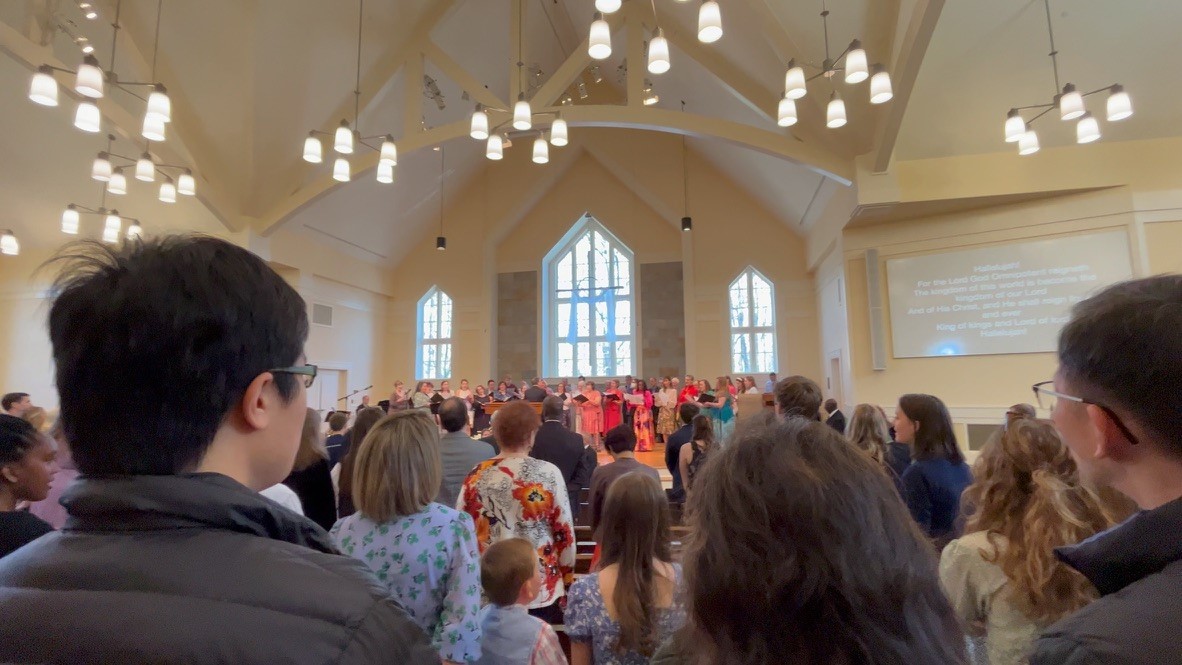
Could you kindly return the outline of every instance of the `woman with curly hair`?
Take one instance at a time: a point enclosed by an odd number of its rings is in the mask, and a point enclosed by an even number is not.
[[[974,466],[975,482],[966,489],[962,502],[967,520],[966,535],[949,543],[941,555],[940,578],[953,606],[971,632],[984,633],[987,662],[991,665],[1016,665],[1027,662],[1033,641],[1044,628],[1088,604],[1098,596],[1089,580],[1056,558],[1055,547],[1077,543],[1113,525],[1128,512],[1108,505],[1081,484],[1075,462],[1050,422],[1025,418],[1013,421],[990,440]]]

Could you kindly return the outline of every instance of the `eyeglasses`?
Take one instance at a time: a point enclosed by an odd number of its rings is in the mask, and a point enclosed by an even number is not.
[[[318,366],[311,364],[306,364],[301,366],[295,366],[283,368],[278,368],[267,370],[273,374],[285,374],[300,375],[304,376],[304,384],[306,388],[311,388],[318,373]]]
[[[1120,418],[1111,408],[1091,400],[1058,392],[1052,389],[1054,381],[1045,381],[1033,385],[1032,389],[1039,407],[1049,411],[1053,411],[1057,400],[1064,400],[1082,404],[1093,405],[1104,411],[1128,440],[1135,445],[1139,443],[1137,439]]]

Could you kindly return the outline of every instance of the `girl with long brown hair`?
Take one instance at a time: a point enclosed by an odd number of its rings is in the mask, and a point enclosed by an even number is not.
[[[354,418],[354,422],[349,434],[350,443],[349,450],[341,462],[338,486],[338,512],[340,517],[346,517],[356,512],[353,499],[353,478],[358,450],[369,431],[385,414],[380,408],[372,407],[361,407]]]
[[[633,472],[620,477],[611,486],[607,494],[599,532],[602,556],[599,570],[575,582],[571,589],[565,617],[565,628],[572,642],[571,665],[607,664],[634,665],[647,664],[656,647],[684,625],[685,613],[679,597],[680,566],[673,563],[670,548],[670,519],[667,499],[659,483],[650,476]]]
[[[683,445],[679,452],[679,469],[684,487],[687,493],[692,490],[694,479],[705,459],[717,446],[714,429],[711,420],[708,416],[699,414],[691,420],[692,438],[688,445]]]
[[[1081,484],[1076,464],[1051,423],[1022,417],[1011,422],[988,442],[974,466],[975,482],[966,489],[963,499],[967,535],[948,544],[941,557],[940,577],[954,607],[968,626],[983,625],[989,665],[1014,665],[1027,662],[1033,641],[1046,626],[1083,607],[1098,596],[1086,578],[1056,558],[1054,548],[1079,542],[1107,528],[1128,514],[1114,514],[1122,509],[1109,506]]]
[[[337,518],[337,508],[330,471],[329,458],[320,430],[321,417],[315,409],[307,408],[300,443],[291,474],[282,482],[296,493],[302,506],[303,514],[326,530],[330,529]]]

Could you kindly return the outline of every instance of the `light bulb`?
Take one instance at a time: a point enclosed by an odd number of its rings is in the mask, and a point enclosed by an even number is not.
[[[610,27],[601,13],[596,12],[590,28],[590,32],[588,44],[588,55],[592,58],[598,60],[603,60],[610,57],[612,51]]]
[[[146,182],[152,182],[155,178],[155,166],[149,154],[145,152],[141,156],[136,162],[135,171],[135,179]]]
[[[802,98],[807,94],[806,79],[803,68],[795,64],[795,60],[791,60],[788,65],[788,69],[785,76],[785,96],[794,100]]]
[[[1133,109],[1130,97],[1121,85],[1117,84],[1110,89],[1110,93],[1107,99],[1107,117],[1108,121],[1113,122],[1125,119],[1129,117],[1133,114]]]
[[[843,100],[833,91],[827,109],[827,127],[832,128],[839,128],[843,126],[847,123],[846,109]]]
[[[83,101],[78,104],[74,122],[74,126],[83,131],[90,133],[98,133],[101,129],[101,114],[97,106],[93,102],[87,101]]]
[[[622,0],[595,0],[595,7],[597,11],[606,14],[614,13],[620,9],[622,4]]]
[[[470,129],[470,137],[476,140],[486,140],[489,135],[489,119],[487,114],[482,107],[478,106],[471,116]]]
[[[1028,130],[1022,134],[1018,142],[1019,152],[1020,155],[1028,155],[1036,153],[1040,149],[1039,142],[1036,132],[1032,130]]]
[[[893,98],[893,92],[892,85],[889,74],[881,64],[876,64],[873,68],[873,74],[870,81],[870,100],[872,104],[881,104],[886,102]]]
[[[303,157],[304,161],[311,163],[322,163],[322,146],[320,140],[314,134],[310,133],[308,137],[306,137],[304,145]]]
[[[1022,117],[1017,109],[1012,109],[1008,112],[1005,124],[1005,142],[1016,142],[1020,140],[1022,136],[1026,131],[1026,125]]]
[[[346,120],[342,120],[335,132],[334,143],[334,150],[339,153],[344,154],[352,154],[354,149],[353,142],[353,133],[350,129]]]
[[[849,84],[855,84],[866,80],[869,76],[868,64],[866,52],[862,48],[859,40],[853,40],[850,45],[849,50],[845,59],[845,82]]]
[[[1101,134],[1097,120],[1090,112],[1086,112],[1080,118],[1077,124],[1077,143],[1082,144],[1093,142],[1101,138]]]
[[[654,32],[649,44],[648,59],[648,71],[653,74],[661,74],[667,72],[670,68],[670,56],[669,45],[661,28],[657,28]]]
[[[116,211],[112,211],[106,218],[104,229],[102,235],[102,241],[109,243],[114,243],[118,241],[119,235],[122,229],[122,221]]]
[[[550,131],[550,143],[557,147],[562,147],[568,145],[568,129],[566,121],[558,116],[552,123]]]
[[[64,234],[76,235],[79,231],[80,217],[79,212],[74,204],[69,204],[63,213],[61,220],[61,229]]]
[[[126,238],[130,240],[140,239],[143,235],[143,229],[138,221],[133,220],[126,232]]]
[[[81,95],[92,98],[102,98],[104,93],[104,76],[97,59],[92,55],[86,55],[78,68],[74,87],[76,92]]]
[[[177,200],[177,189],[175,184],[170,178],[161,184],[158,197],[161,202],[166,203],[175,203]]]
[[[376,179],[379,183],[388,184],[392,183],[394,179],[394,165],[380,162],[378,165],[376,175]]]
[[[518,100],[515,105],[512,126],[518,130],[529,130],[532,126],[532,111],[529,102],[524,99],[524,93],[519,93]]]
[[[146,114],[158,116],[164,123],[171,122],[171,103],[165,87],[161,84],[156,84],[148,99]]]
[[[719,4],[714,0],[703,0],[699,10],[698,25],[698,40],[704,43],[712,43],[718,41],[723,35],[721,14]]]
[[[157,142],[161,142],[165,141],[165,123],[161,120],[159,116],[145,115],[141,133],[143,137],[149,140]]]
[[[107,184],[107,193],[114,195],[126,195],[127,191],[127,181],[122,168],[119,168],[114,171]]]
[[[1062,120],[1066,121],[1073,120],[1082,116],[1085,112],[1084,102],[1080,93],[1078,92],[1073,84],[1068,83],[1064,87],[1063,92],[1059,99],[1059,106]]]
[[[539,164],[546,164],[549,160],[548,145],[546,141],[543,137],[540,136],[535,139],[533,146],[532,162]]]
[[[503,140],[500,134],[491,134],[488,138],[486,149],[486,157],[491,160],[501,160],[503,157]]]
[[[379,156],[379,164],[386,164],[391,167],[397,165],[397,147],[391,135],[386,135],[380,147]]]
[[[101,182],[108,182],[112,173],[112,165],[109,159],[108,153],[100,151],[93,162],[91,175],[92,179]]]
[[[185,172],[180,175],[177,181],[177,190],[180,195],[191,196],[195,196],[195,181],[193,176],[190,172]]]
[[[782,127],[788,127],[797,123],[798,119],[796,105],[794,100],[784,96],[779,102],[777,124]]]
[[[19,243],[11,230],[6,230],[0,238],[0,253],[7,255],[18,255],[20,250]]]
[[[40,105],[53,107],[58,105],[58,86],[51,67],[47,65],[41,65],[31,79],[28,96],[30,100]]]
[[[350,167],[349,161],[342,157],[338,157],[334,162],[333,175],[333,179],[342,182],[349,182],[351,178]]]

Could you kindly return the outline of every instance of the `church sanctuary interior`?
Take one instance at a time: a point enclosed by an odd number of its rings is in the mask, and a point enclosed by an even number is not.
[[[490,451],[465,463],[448,495],[454,457],[441,457],[446,511],[472,514],[481,556],[498,537],[472,501],[491,501],[479,476],[493,451],[512,462],[521,401],[544,419],[545,397],[559,395],[561,424],[580,444],[598,475],[564,479],[579,579],[617,561],[604,526],[620,511],[648,520],[639,476],[654,475],[668,499],[674,559],[690,571],[707,538],[685,502],[724,506],[721,461],[737,475],[763,436],[851,440],[888,481],[885,513],[915,517],[884,538],[923,537],[932,585],[942,583],[954,609],[971,605],[948,580],[974,531],[995,529],[970,512],[994,495],[977,486],[1011,437],[1056,446],[1017,486],[1061,463],[1066,481],[1133,478],[1093,469],[1123,463],[1119,454],[1084,463],[1063,422],[1076,406],[1112,438],[1156,446],[1115,387],[1092,393],[1062,381],[1072,314],[1112,285],[1182,273],[1182,63],[1176,49],[1182,2],[1071,0],[3,0],[0,4],[0,380],[7,414],[38,413],[37,429],[72,432],[49,329],[56,269],[46,262],[83,240],[117,253],[174,234],[214,237],[259,259],[304,301],[308,323],[303,358],[264,371],[299,374],[308,362],[306,396],[333,481],[327,518],[314,517],[302,481],[290,482],[296,506],[336,538],[365,497],[359,448],[412,427],[385,414],[416,409],[430,416],[448,446],[447,397],[461,397],[469,421],[459,431]],[[1024,637],[1002,636],[988,616],[957,616],[960,632],[935,659],[901,653],[895,662],[1085,663],[1028,657],[1041,630],[1107,592],[1048,555],[1040,560],[1076,596],[1013,605],[1036,625]],[[570,564],[539,554],[545,580],[529,611],[553,628],[570,663],[647,662],[666,636],[662,617],[656,642],[619,640],[645,659],[619,656],[572,612],[582,590],[566,579],[566,617],[549,615]],[[1155,503],[1115,480],[1101,519],[1062,518],[1095,526],[1052,543],[1067,547]],[[858,656],[757,657],[740,650],[711,662],[864,662]],[[667,446],[674,431],[699,432],[678,410],[687,401],[708,418],[689,448]],[[0,651],[0,660],[64,663],[45,647]],[[914,494],[919,483],[949,484],[953,504]],[[729,614],[707,587],[690,607]],[[820,390],[804,412],[792,413],[791,391]],[[879,499],[845,497],[840,482],[825,489],[843,507]],[[472,653],[435,647],[444,662],[477,662]],[[767,468],[744,471],[749,477],[786,471],[769,451]],[[949,464],[921,480],[908,466],[937,462]],[[640,472],[598,474],[631,458]],[[699,623],[695,640],[722,643]],[[1164,378],[1142,391],[1182,388]],[[733,541],[717,523],[710,542]]]

